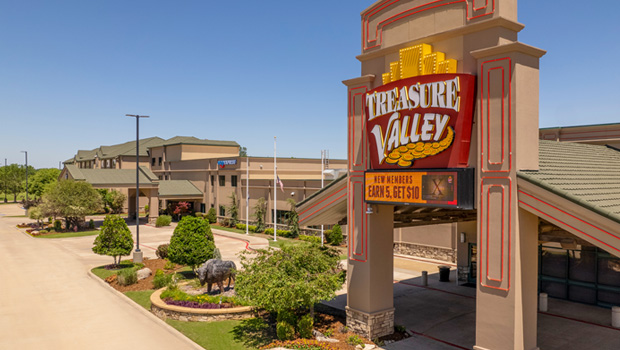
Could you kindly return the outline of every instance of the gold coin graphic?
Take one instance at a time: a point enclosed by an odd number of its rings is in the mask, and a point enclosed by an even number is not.
[[[413,164],[412,163],[411,161],[407,161],[407,160],[402,159],[398,161],[398,165],[402,167],[409,167]]]
[[[407,153],[402,156],[402,160],[411,161],[415,158],[414,157],[412,154],[408,153]]]
[[[398,161],[398,159],[393,159],[388,157],[385,161],[386,161],[386,163],[392,164],[396,164]]]
[[[408,148],[405,146],[400,146],[398,149],[399,152],[404,153],[408,151]]]

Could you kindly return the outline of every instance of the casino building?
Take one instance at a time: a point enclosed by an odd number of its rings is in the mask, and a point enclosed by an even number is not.
[[[517,21],[517,1],[379,0],[361,13],[361,75],[343,82],[347,88],[348,150],[347,174],[299,204],[300,223],[308,225],[325,224],[346,220],[349,250],[347,284],[347,326],[371,339],[393,332],[394,321],[393,252],[399,249],[419,252],[458,265],[458,279],[476,287],[475,349],[537,349],[537,294],[542,291],[553,297],[606,306],[620,305],[620,191],[620,154],[618,150],[618,125],[538,129],[539,60],[546,52],[518,41],[518,32],[525,27]]]

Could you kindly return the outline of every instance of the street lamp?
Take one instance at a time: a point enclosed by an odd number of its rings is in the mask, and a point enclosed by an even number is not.
[[[25,157],[26,175],[26,199],[24,207],[24,210],[25,208],[27,213],[28,199],[28,155],[27,151],[22,151],[20,152],[25,153]]]
[[[139,192],[140,194],[139,185],[139,118],[149,118],[149,116],[134,115],[126,114],[126,116],[136,118],[136,209],[136,249],[133,254],[133,263],[142,263],[143,259],[143,253],[139,247]]]

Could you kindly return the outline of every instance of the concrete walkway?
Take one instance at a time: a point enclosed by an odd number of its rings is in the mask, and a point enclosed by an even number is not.
[[[112,257],[95,255],[91,250],[95,236],[64,239],[35,239],[16,228],[15,224],[31,221],[24,217],[11,217],[25,213],[15,205],[0,205],[0,229],[0,255],[2,262],[0,273],[0,349],[203,349],[190,340],[121,294],[97,280],[89,276],[88,271],[95,266],[112,263]],[[248,246],[263,247],[269,243],[255,237],[248,237],[249,245],[240,237],[230,238],[230,234],[215,232],[216,244],[220,249],[224,259],[238,260],[236,255]],[[140,226],[140,241],[145,257],[155,257],[155,250],[159,244],[168,243],[174,227],[162,228]]]

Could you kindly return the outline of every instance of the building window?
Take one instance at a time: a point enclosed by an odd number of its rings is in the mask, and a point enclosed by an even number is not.
[[[237,187],[237,177],[236,175],[232,175],[231,178],[231,186],[233,187]]]
[[[212,175],[211,174],[210,179],[211,186],[214,186],[214,175]]]
[[[205,213],[206,211],[206,207],[205,203],[200,203],[200,211],[201,213]]]
[[[151,162],[151,166],[155,166],[155,161],[156,161],[154,157],[153,157]]]
[[[221,205],[219,207],[219,215],[221,216],[225,216],[226,214],[225,207]]]
[[[159,157],[158,160],[158,165],[161,166],[162,164],[162,157]]]
[[[168,180],[169,178],[169,176],[167,175],[165,175],[165,180]]]
[[[162,175],[160,175],[158,176],[159,180],[162,180]]]
[[[219,178],[219,186],[225,186],[225,177],[224,175],[220,175]]]

